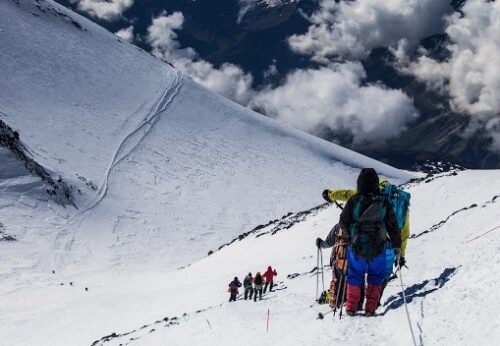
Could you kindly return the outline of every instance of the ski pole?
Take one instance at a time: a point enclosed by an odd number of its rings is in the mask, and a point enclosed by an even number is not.
[[[267,314],[267,319],[266,332],[268,332],[269,326],[270,312],[269,308]]]
[[[343,287],[342,284],[346,285],[345,284],[345,273],[344,273],[346,261],[346,256],[347,248],[348,247],[344,246],[343,253],[344,253],[343,257],[343,261],[344,261],[342,266],[341,275],[339,282],[339,285],[337,291],[335,303],[334,314],[335,316],[336,312],[339,300],[340,292],[341,292]]]
[[[335,205],[340,209],[343,210],[344,209],[342,205],[336,201],[334,201]]]
[[[317,258],[316,275],[317,279],[316,284],[316,299],[314,300],[318,301],[319,281],[319,252],[320,250],[318,246],[317,251]]]
[[[408,322],[411,333],[412,338],[414,346],[418,346],[417,345],[411,321],[407,304],[406,296],[404,290],[404,285],[401,272],[401,268],[399,265],[399,270],[398,268],[402,292],[403,300],[405,307]]]
[[[346,293],[346,289],[347,285],[345,269],[345,265],[347,261],[346,256],[347,258],[347,246],[346,249],[344,257],[344,263],[342,273],[343,271],[344,280],[342,290],[342,294],[340,307],[339,318],[340,320],[342,317],[343,309]]]
[[[339,315],[339,319],[343,318],[342,317],[344,302],[345,301],[346,289],[347,285],[346,280],[344,280],[343,293],[342,293],[340,309]]]
[[[320,258],[321,271],[322,285],[322,295],[325,290],[324,273],[323,257],[322,250],[323,249],[319,248]]]

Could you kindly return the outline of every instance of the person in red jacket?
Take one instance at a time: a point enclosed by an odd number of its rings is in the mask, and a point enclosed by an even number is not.
[[[272,292],[273,284],[273,279],[277,274],[276,270],[275,269],[273,270],[271,266],[268,266],[267,271],[262,275],[265,277],[266,281],[264,288],[264,294],[269,284],[270,290],[270,292]]]

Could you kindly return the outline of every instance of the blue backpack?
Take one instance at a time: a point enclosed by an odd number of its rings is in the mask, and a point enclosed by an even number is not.
[[[386,198],[392,206],[397,219],[398,227],[400,230],[403,228],[406,218],[406,216],[410,203],[411,194],[391,184],[387,184],[381,192]]]

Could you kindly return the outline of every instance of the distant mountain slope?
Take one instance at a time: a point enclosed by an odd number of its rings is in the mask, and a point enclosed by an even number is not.
[[[407,180],[408,174],[348,150],[286,127],[241,107],[200,87],[163,62],[50,0],[23,0],[1,2],[0,41],[5,47],[0,54],[0,109],[3,121],[19,133],[20,140],[28,155],[58,178],[72,186],[72,200],[77,208],[54,206],[52,201],[38,203],[32,213],[44,218],[48,202],[56,215],[49,223],[39,219],[25,220],[38,230],[26,236],[25,241],[40,240],[45,252],[53,252],[55,264],[101,268],[110,265],[120,268],[181,264],[205,254],[209,249],[260,223],[291,211],[304,209],[321,201],[321,190],[327,186],[352,184],[360,167],[371,166],[395,181]],[[0,217],[14,220],[23,210],[19,204],[0,210]],[[23,193],[23,200],[33,198],[29,193]]]

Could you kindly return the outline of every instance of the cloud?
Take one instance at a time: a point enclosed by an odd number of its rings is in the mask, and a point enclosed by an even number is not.
[[[240,8],[237,19],[237,23],[239,24],[247,12],[254,9],[258,4],[264,5],[268,7],[273,7],[281,5],[286,2],[291,2],[300,1],[298,0],[239,0]]]
[[[188,75],[194,80],[207,88],[243,105],[247,105],[251,99],[253,92],[252,87],[253,77],[249,74],[244,72],[240,67],[230,63],[224,63],[217,69],[210,63],[203,60],[192,61],[188,59],[183,59],[175,61],[175,66],[182,72]]]
[[[242,22],[241,21],[246,13],[254,8],[259,0],[239,0],[240,6],[240,8],[237,19],[237,23],[239,24]]]
[[[124,11],[130,8],[133,4],[135,0],[78,0],[78,10],[84,11],[97,18],[110,21],[115,19],[121,15]]]
[[[180,44],[177,40],[177,33],[174,31],[182,29],[184,18],[183,14],[180,12],[175,12],[168,16],[164,11],[160,16],[153,18],[152,23],[148,28],[147,41],[152,46],[152,54],[165,60],[169,60],[169,61],[181,58],[194,58],[196,55],[195,51],[191,48],[180,49]]]
[[[417,117],[417,112],[411,99],[399,90],[391,90],[379,85],[361,85],[365,75],[365,71],[360,63],[345,63],[343,64],[333,64],[317,69],[299,70],[288,75],[284,84],[274,89],[268,88],[257,94],[252,102],[252,106],[262,110],[267,114],[307,132],[313,133],[320,129],[328,128],[334,134],[351,135],[353,145],[383,141],[399,134],[406,128],[406,124]]]
[[[452,55],[445,61],[435,61],[426,50],[420,49],[418,59],[406,65],[402,70],[407,73],[413,74],[420,80],[426,82],[428,86],[450,96],[452,108],[459,113],[471,115],[471,125],[465,134],[473,134],[480,129],[486,131],[493,140],[493,147],[500,152],[500,65],[497,60],[500,55],[500,2],[492,2],[484,0],[467,1],[462,9],[462,13],[455,13],[447,17],[446,31],[451,42],[447,47]]]
[[[192,48],[181,48],[175,31],[182,29],[183,17],[179,11],[170,15],[163,14],[153,20],[148,30],[147,41],[152,47],[153,54],[174,64],[177,69],[205,87],[245,106],[258,110],[305,131],[315,133],[320,128],[327,128],[335,134],[349,134],[354,144],[370,143],[391,138],[405,129],[406,123],[417,116],[417,112],[413,106],[412,100],[399,90],[391,90],[379,85],[362,85],[366,74],[360,63],[331,64],[319,69],[298,70],[288,75],[282,85],[274,88],[269,86],[260,91],[252,88],[253,77],[234,64],[226,63],[217,68],[210,63],[200,58]],[[269,76],[276,72],[276,60],[266,72]]]
[[[396,46],[401,40],[405,40],[408,47],[416,45],[423,38],[433,34],[443,32],[443,16],[451,11],[450,0],[367,0],[347,1],[321,0],[319,9],[308,18],[312,23],[305,34],[291,36],[288,41],[291,48],[295,52],[312,56],[313,60],[322,63],[327,64],[336,56],[358,59],[365,58],[373,48]]]
[[[176,30],[182,29],[184,18],[181,12],[176,12],[170,15],[163,14],[153,20],[148,29],[147,41],[151,46],[154,55],[170,62],[179,70],[200,84],[238,103],[245,105],[249,102],[253,92],[252,87],[252,83],[253,79],[251,75],[246,73],[238,66],[230,63],[226,63],[217,68],[207,61],[200,59],[194,49],[190,48],[181,48],[177,38]]]
[[[118,30],[120,31],[115,32],[115,35],[129,42],[132,42],[134,38],[133,32],[134,28],[133,26],[129,26],[129,27]]]

